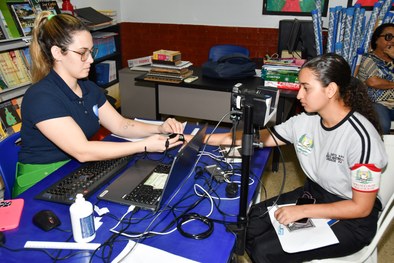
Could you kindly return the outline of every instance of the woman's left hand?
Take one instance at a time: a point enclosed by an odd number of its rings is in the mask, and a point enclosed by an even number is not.
[[[172,118],[168,118],[163,124],[159,126],[159,130],[161,134],[165,134],[174,133],[183,134],[183,130],[184,130],[183,124],[177,121],[176,119]]]

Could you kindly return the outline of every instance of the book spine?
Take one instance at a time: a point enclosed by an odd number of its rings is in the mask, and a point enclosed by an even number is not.
[[[290,75],[273,74],[269,74],[261,77],[265,80],[272,81],[278,81],[287,82],[298,83],[298,76]]]
[[[172,54],[160,53],[160,51],[156,52],[154,52],[152,58],[153,60],[166,61],[172,61],[172,62],[181,60],[181,55],[180,53]]]
[[[300,84],[298,83],[285,82],[279,81],[264,81],[264,85],[266,86],[275,87],[279,89],[299,90],[300,88]]]
[[[174,65],[174,66],[178,65],[183,62],[181,60],[171,61],[162,60],[152,59],[152,64],[155,65],[159,65],[157,66],[164,65]]]

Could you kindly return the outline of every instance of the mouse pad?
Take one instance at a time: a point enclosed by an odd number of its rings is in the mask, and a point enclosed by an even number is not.
[[[22,199],[14,199],[10,200],[4,200],[0,201],[0,231],[8,230],[16,228],[19,226],[20,219],[22,212],[24,204],[24,200]]]

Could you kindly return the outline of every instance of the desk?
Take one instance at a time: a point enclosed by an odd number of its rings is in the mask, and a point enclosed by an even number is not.
[[[80,165],[77,161],[71,161],[61,168],[22,194],[20,198],[26,200],[19,228],[5,232],[6,240],[6,246],[14,249],[22,248],[27,240],[44,241],[63,241],[72,240],[71,233],[55,229],[48,232],[43,231],[32,224],[32,216],[39,211],[45,209],[53,210],[59,217],[62,223],[60,228],[64,230],[70,230],[71,226],[69,214],[69,206],[40,200],[34,200],[35,196],[47,187],[51,185]],[[235,243],[235,236],[231,233],[226,231],[226,227],[220,223],[214,223],[214,230],[212,235],[206,239],[196,240],[184,237],[177,231],[167,235],[145,238],[142,243],[200,262],[228,262]],[[41,251],[33,250],[23,250],[19,252],[12,252],[0,247],[0,259],[17,263],[27,261],[31,263],[37,262],[41,263],[51,261],[49,257]],[[270,149],[256,150],[251,163],[251,170],[253,174],[260,178],[270,154]],[[112,234],[109,230],[118,223],[113,217],[103,216],[102,220],[103,224],[98,230],[95,239],[91,242],[104,243]],[[101,208],[108,207],[111,213],[119,219],[127,211],[127,206],[97,200],[96,194],[87,199]],[[202,176],[194,180],[187,180],[174,200],[175,202],[184,196],[193,192],[193,185],[204,181]],[[228,214],[234,215],[238,213],[239,199],[230,201],[220,201],[220,209]],[[161,214],[155,224],[155,231],[161,231],[174,218],[172,212],[166,212]],[[89,262],[90,256],[89,252],[83,252],[60,262]],[[127,244],[127,238],[119,238],[119,242],[114,243],[113,252],[111,260],[115,258]],[[191,210],[202,215],[206,215],[211,207],[206,199]],[[211,218],[232,222],[236,222],[236,217],[222,215],[215,207]],[[151,220],[146,220],[134,225],[128,230],[142,233]],[[255,179],[253,184],[249,188],[249,200],[251,200],[258,186],[258,180]],[[177,208],[181,209],[196,201],[198,197],[194,195],[185,201]],[[152,213],[147,211],[140,211],[135,214],[135,218],[141,218]],[[218,195],[223,197],[225,185],[221,184],[216,191]],[[212,159],[204,155],[199,163],[213,163]],[[92,262],[104,262],[100,257],[94,257]],[[64,256],[71,252],[64,249],[59,255]],[[160,154],[150,154],[150,158],[160,158]],[[106,140],[120,140],[109,135]],[[54,255],[58,255],[57,250],[47,250]],[[190,133],[193,127],[188,126],[185,133]],[[137,158],[133,158],[129,165],[133,165]],[[210,152],[217,147],[208,147]],[[193,226],[198,231],[200,226]],[[104,187],[96,192],[103,191]],[[72,254],[78,251],[71,251]]]
[[[263,86],[264,82],[260,77],[247,78],[239,80],[222,80],[209,78],[202,76],[201,67],[193,67],[194,74],[200,78],[191,83],[181,83],[177,84],[144,80],[144,74],[138,71],[133,71],[127,68],[122,69],[119,73],[121,102],[121,108],[123,116],[154,119],[160,119],[160,114],[186,117],[214,121],[218,121],[230,111],[231,102],[230,101],[232,89],[236,83],[242,83],[242,88],[255,91],[258,87]],[[280,123],[288,117],[285,113],[285,109],[288,105],[292,105],[298,91],[288,90],[280,90],[280,96],[275,123]],[[232,121],[227,117],[224,121],[228,123]]]
[[[162,114],[207,120],[218,121],[230,111],[231,102],[230,99],[233,86],[237,83],[242,83],[242,87],[249,90],[255,90],[259,87],[264,85],[264,81],[259,77],[247,78],[239,80],[222,80],[209,78],[202,76],[201,67],[193,67],[194,74],[200,78],[191,83],[181,83],[177,84],[144,80],[144,74],[139,71],[133,71],[128,68],[123,68],[119,73],[121,102],[121,107],[122,115],[129,117],[145,118],[150,119],[160,119],[160,115]],[[296,99],[297,91],[291,90],[280,89],[280,94],[276,117],[274,123],[278,124],[288,119],[295,112],[295,106],[299,103]],[[279,153],[276,148],[273,153],[272,171],[278,171],[279,159]],[[223,122],[232,123],[228,116]]]

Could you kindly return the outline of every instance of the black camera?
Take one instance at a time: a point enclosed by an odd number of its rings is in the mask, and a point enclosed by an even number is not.
[[[253,125],[263,127],[271,120],[276,113],[279,97],[279,93],[278,89],[274,87],[270,87],[262,86],[258,87],[254,90],[247,89],[243,89],[241,83],[237,83],[232,89],[231,100],[231,109],[230,119],[233,121],[238,121],[242,119],[244,105],[249,105],[253,107]]]

